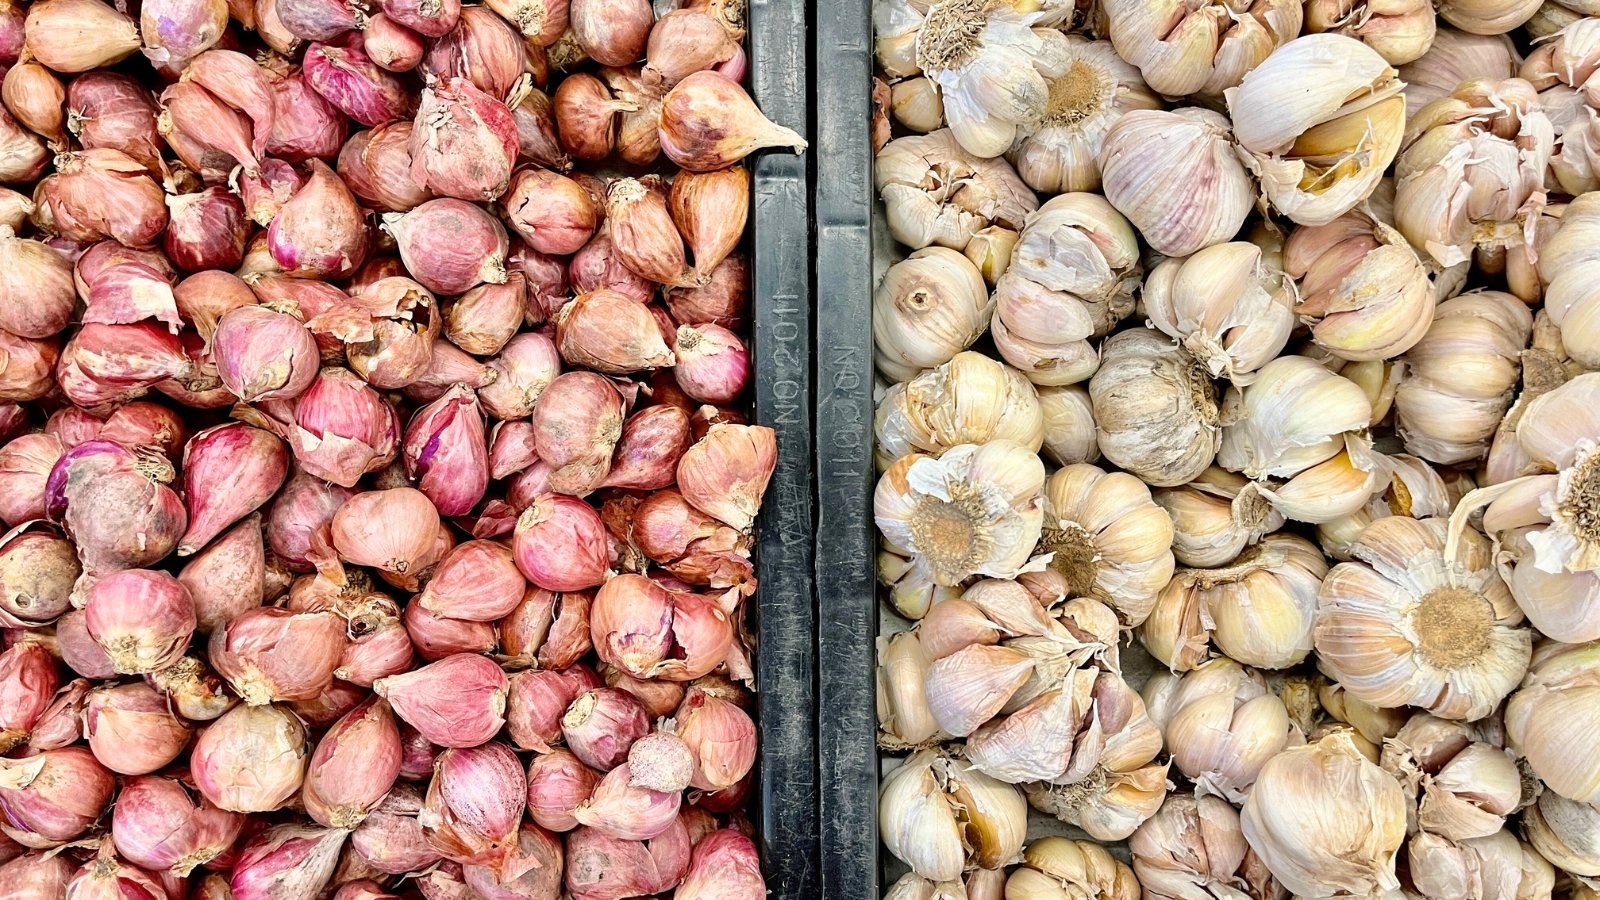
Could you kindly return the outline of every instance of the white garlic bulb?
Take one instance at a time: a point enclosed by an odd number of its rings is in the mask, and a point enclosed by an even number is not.
[[[1044,413],[1034,387],[1014,369],[979,353],[963,350],[946,363],[890,388],[880,402],[875,419],[878,464],[881,469],[901,457],[918,451],[936,456],[952,446],[1005,439],[1037,451],[1044,440]]]
[[[1043,417],[1042,451],[1048,459],[1058,465],[1096,462],[1100,457],[1092,406],[1087,388],[1080,384],[1039,387],[1037,394]]]
[[[924,135],[913,135],[890,141],[877,155],[874,165],[874,183],[885,206],[885,217],[891,236],[915,250],[935,244],[963,251],[974,234],[994,224],[1019,230],[1027,215],[1038,208],[1039,201],[1005,160],[976,157],[963,149],[947,128]]]
[[[920,876],[935,882],[956,881],[969,864],[992,869],[1012,862],[1020,852],[1025,836],[1027,807],[1018,789],[980,774],[962,762],[931,750],[922,750],[908,757],[900,767],[887,774],[880,785],[879,814],[880,835],[886,848]]]
[[[1406,854],[1413,887],[1421,900],[1488,900],[1550,897],[1555,883],[1555,871],[1551,864],[1507,830],[1502,829],[1484,837],[1454,840],[1426,831],[1415,834],[1407,841]]]
[[[1407,125],[1403,147],[1396,164],[1396,227],[1412,245],[1445,267],[1468,259],[1474,247],[1522,244],[1534,235],[1527,222],[1543,203],[1544,176],[1555,142],[1553,127],[1531,83],[1513,77],[1497,82],[1484,79],[1462,83],[1451,94],[1420,109]]]
[[[894,381],[905,381],[926,368],[942,365],[976,341],[985,331],[995,306],[980,272],[964,255],[944,247],[927,247],[888,268],[873,298],[873,331],[877,368]]]
[[[1600,112],[1595,109],[1600,97],[1592,98],[1585,86],[1600,65],[1600,20],[1585,17],[1571,24],[1545,42],[1536,46],[1520,68],[1519,75],[1539,91],[1540,102],[1551,122],[1558,142],[1550,159],[1548,188],[1576,196],[1600,188]]]
[[[1400,516],[1381,517],[1366,529],[1350,551],[1359,562],[1340,563],[1329,572],[1320,589],[1314,641],[1320,668],[1360,699],[1381,707],[1418,706],[1445,718],[1475,720],[1491,714],[1519,682],[1532,654],[1532,634],[1522,623],[1523,614],[1495,569],[1490,544],[1474,532],[1466,535],[1453,559],[1445,559],[1446,522],[1441,519],[1418,520]]]
[[[874,13],[880,29],[879,58],[885,60],[884,35],[903,44],[908,34],[914,39],[908,59],[903,46],[891,46],[887,55],[894,57],[892,75],[924,74],[940,88],[946,117],[957,140],[970,152],[981,157],[996,157],[1011,147],[1019,124],[1036,121],[1046,110],[1049,91],[1047,79],[1065,73],[1064,37],[1055,30],[1030,27],[1042,14],[1022,11],[1009,3],[995,3],[988,0],[945,0],[933,4],[910,0],[879,0]]]
[[[938,737],[938,728],[928,704],[925,687],[927,671],[932,662],[915,632],[906,631],[878,640],[877,707],[881,744],[892,749],[916,748]]]
[[[1093,193],[1071,193],[1053,197],[1028,217],[1013,253],[1008,271],[1053,291],[1069,294],[1084,306],[1096,337],[1106,334],[1135,308],[1133,294],[1141,275],[1138,242],[1132,226],[1105,198]],[[1007,327],[1031,339],[1045,340],[1016,318],[1006,317]],[[1046,327],[1044,323],[1037,323],[1035,329]]]
[[[1407,451],[1431,462],[1450,464],[1468,462],[1482,457],[1509,405],[1519,376],[1519,354],[1528,344],[1532,328],[1532,315],[1523,303],[1507,293],[1484,291],[1457,297],[1440,304],[1428,332],[1404,357],[1405,371],[1395,396],[1396,429],[1405,442]]]
[[[882,900],[972,900],[961,881],[934,882],[920,876],[913,872],[908,872],[891,885],[884,895]]]
[[[1345,447],[1345,433],[1365,430],[1371,418],[1371,404],[1365,392],[1354,383],[1301,356],[1283,356],[1268,362],[1248,387],[1230,390],[1230,408],[1237,408],[1237,420],[1224,427],[1217,462],[1225,468],[1254,479],[1289,478],[1338,455]]]
[[[1381,55],[1358,40],[1334,32],[1302,36],[1282,46],[1226,93],[1234,134],[1252,171],[1260,178],[1263,195],[1288,218],[1300,224],[1319,225],[1330,222],[1370,195],[1398,152],[1405,129],[1404,85]]]
[[[1331,31],[1360,40],[1375,51],[1392,66],[1411,62],[1423,56],[1432,45],[1436,34],[1436,18],[1430,0],[1400,0],[1393,2],[1362,0],[1308,0],[1305,7],[1307,33]]]
[[[993,295],[994,313],[990,326],[990,335],[1000,356],[1037,386],[1056,386],[1078,383],[1090,377],[1098,366],[1098,359],[1090,338],[1096,330],[1089,309],[1076,296],[1051,289],[1011,271],[1000,276]]]
[[[1132,473],[1151,486],[1174,486],[1192,481],[1215,459],[1221,436],[1216,388],[1202,364],[1158,333],[1147,329],[1132,329],[1110,336],[1101,347],[1102,362],[1088,385],[1102,454],[1112,463]]]
[[[1600,249],[1595,242],[1600,239],[1600,192],[1591,192],[1578,197],[1568,204],[1558,229],[1542,249],[1538,265],[1546,285],[1546,309],[1552,322],[1559,330],[1562,346],[1572,359],[1589,369],[1600,368],[1600,305]]]
[[[1114,207],[1129,219],[1153,249],[1167,256],[1187,256],[1205,247],[1231,239],[1239,231],[1254,202],[1257,188],[1235,152],[1229,120],[1219,113],[1196,107],[1185,107],[1174,111],[1138,110],[1125,114],[1107,132],[1099,160],[1104,195]]]
[[[1088,669],[1072,669],[1057,687],[1043,692],[1012,713],[982,725],[971,734],[966,745],[966,756],[976,770],[1010,784],[1060,779],[1077,769],[1086,771],[1098,763],[1100,747],[1091,740],[1080,744],[1075,738],[1081,734],[1092,736],[1103,730],[1106,710],[1095,703],[1097,681],[1103,678],[1121,679],[1114,673]]]
[[[1027,566],[1029,554],[1038,539],[1043,517],[1038,497],[1044,482],[1043,464],[1032,450],[1009,441],[997,440],[982,445],[960,444],[936,458],[914,453],[895,462],[879,480],[874,499],[875,522],[889,546],[930,569],[934,582],[951,587],[974,575],[1011,578]]]
[[[1394,358],[1419,342],[1432,321],[1436,304],[1434,286],[1420,258],[1399,233],[1367,208],[1357,207],[1325,225],[1296,227],[1285,242],[1284,270],[1297,281],[1301,300],[1294,310],[1311,328],[1313,340],[1332,354],[1344,360],[1370,361]],[[1392,182],[1385,180],[1377,190],[1392,194]]]
[[[1158,489],[1152,493],[1153,500],[1171,515],[1174,530],[1173,551],[1177,562],[1191,567],[1219,567],[1232,562],[1246,547],[1283,526],[1285,519],[1272,505],[1258,484],[1217,466],[1211,466],[1192,482],[1179,487]]]
[[[1481,35],[1495,35],[1507,33],[1527,21],[1539,8],[1542,0],[1446,0],[1437,5],[1439,16],[1452,25],[1465,31]]]
[[[1576,878],[1592,882],[1600,877],[1600,806],[1573,801],[1547,789],[1539,797],[1536,803],[1523,812],[1523,827],[1528,840],[1541,856]]]
[[[1213,377],[1225,377],[1239,385],[1252,382],[1255,371],[1282,352],[1294,327],[1294,288],[1281,271],[1263,261],[1261,248],[1250,242],[1228,242],[1207,247],[1187,257],[1167,259],[1153,269],[1145,283],[1142,299],[1149,321],[1158,330],[1177,340],[1194,358],[1202,362]]]
[[[1306,540],[1290,534],[1273,534],[1246,550],[1232,565],[1213,569],[1181,569],[1158,595],[1154,609],[1136,633],[1150,654],[1175,672],[1193,669],[1205,662],[1211,641],[1228,657],[1247,665],[1270,669],[1287,668],[1305,659],[1311,649],[1317,590],[1328,567],[1320,552]]]
[[[1032,841],[1024,851],[1022,864],[1012,871],[1005,887],[1006,900],[1140,900],[1140,885],[1133,872],[1101,845],[1088,841],[1075,841],[1056,836],[1048,836]]]
[[[1089,40],[1079,35],[1068,34],[1065,50],[1069,61],[1064,73],[1048,80],[1048,102],[1038,122],[1021,124],[1018,140],[1009,155],[1023,181],[1040,193],[1053,194],[1097,190],[1101,183],[1098,158],[1107,130],[1126,112],[1137,109],[1160,109],[1162,100],[1146,86],[1137,69],[1117,56],[1110,42]]]
[[[1399,67],[1399,76],[1406,85],[1405,92],[1408,119],[1429,103],[1448,95],[1462,82],[1474,79],[1486,79],[1497,81],[1510,77],[1516,73],[1517,53],[1509,37],[1505,34],[1479,35],[1444,25],[1438,27],[1431,46],[1420,58]]]
[[[1589,804],[1600,802],[1600,745],[1583,737],[1600,729],[1600,644],[1563,644],[1549,641],[1540,645],[1522,686],[1509,700],[1505,713],[1506,730],[1512,749],[1523,758],[1549,789],[1568,799]]]
[[[1061,594],[1070,597],[1095,597],[1112,607],[1127,626],[1139,625],[1148,615],[1158,591],[1167,584],[1173,574],[1172,523],[1166,512],[1152,501],[1149,487],[1127,473],[1111,473],[1090,464],[1075,464],[1058,469],[1047,479],[1043,493],[1044,525],[1035,555],[1051,554],[1042,573],[1059,577]]]
[[[1213,96],[1236,84],[1278,46],[1300,34],[1303,17],[1299,0],[1251,0],[1234,3],[1206,0],[1187,3],[1167,0],[1109,0],[1103,4],[1109,19],[1111,39],[1120,56],[1139,67],[1149,85],[1164,96],[1179,97],[1194,94]]]
[[[1406,834],[1406,802],[1398,782],[1360,753],[1350,732],[1338,731],[1306,746],[1286,750],[1267,763],[1241,810],[1241,829],[1248,843],[1289,891],[1303,898],[1372,897],[1399,890],[1400,885],[1395,873],[1395,857]]]
[[[1237,810],[1219,797],[1175,793],[1167,797],[1160,810],[1128,839],[1133,871],[1143,889],[1146,900],[1282,900],[1285,893],[1243,838]]]
[[[1520,809],[1523,790],[1522,775],[1509,752],[1486,741],[1470,726],[1420,713],[1410,719],[1392,739],[1384,742],[1380,764],[1397,777],[1416,805],[1416,828],[1456,842],[1492,836],[1504,827],[1507,816]]]
[[[1303,739],[1292,724],[1282,699],[1267,690],[1263,678],[1227,658],[1216,658],[1187,673],[1156,672],[1142,690],[1151,718],[1161,729],[1174,764],[1196,785],[1197,794],[1221,796],[1233,802],[1242,802],[1266,762],[1288,746]]]

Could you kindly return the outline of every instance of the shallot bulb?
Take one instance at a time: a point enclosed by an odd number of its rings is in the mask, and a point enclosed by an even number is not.
[[[121,775],[145,775],[157,771],[173,761],[187,746],[190,736],[190,728],[173,714],[164,695],[142,682],[105,686],[88,693],[83,712],[83,731],[91,751],[103,766]]]
[[[424,800],[416,788],[402,782],[396,784],[373,811],[364,819],[351,835],[351,846],[360,859],[379,872],[396,875],[422,870],[441,860],[441,855],[430,843],[418,818]],[[426,771],[430,776],[433,768],[431,756]]]
[[[369,234],[362,212],[348,188],[326,164],[314,159],[310,161],[310,177],[277,213],[267,231],[267,239],[273,258],[288,274],[320,278],[342,278],[354,272],[367,257]]]
[[[79,868],[67,886],[65,896],[74,900],[85,900],[89,898],[158,897],[165,895],[166,891],[159,877],[136,867],[124,864],[117,856],[110,842],[103,842],[95,858]]]
[[[750,174],[744,167],[736,165],[702,174],[683,172],[674,178],[668,197],[671,216],[693,257],[696,284],[703,284],[711,280],[711,274],[735,248],[744,234],[750,202]]]
[[[553,341],[543,333],[525,332],[512,337],[489,366],[496,376],[492,382],[480,388],[478,395],[486,411],[497,419],[509,421],[527,418],[533,414],[537,402],[560,373],[561,361]]]
[[[696,594],[671,592],[645,576],[624,573],[608,580],[596,594],[589,618],[594,644],[601,659],[635,677],[687,681],[702,677],[724,661],[732,642],[732,626],[726,614],[711,601]]]
[[[423,90],[411,140],[412,179],[439,195],[472,201],[493,201],[506,191],[517,155],[518,137],[515,121],[508,106],[465,78],[445,76]]]
[[[470,5],[461,8],[455,27],[432,44],[422,64],[424,73],[438,78],[449,77],[465,78],[490,97],[506,98],[529,65],[529,54],[520,35],[508,22],[486,6]]]
[[[630,693],[612,688],[600,688],[582,693],[569,707],[561,721],[562,735],[571,751],[587,765],[605,773],[624,763],[633,743],[649,732],[650,724],[642,705]]]
[[[198,632],[210,633],[234,618],[261,606],[266,597],[267,561],[260,516],[252,513],[191,558],[178,575],[178,580],[189,589],[195,605]]]
[[[109,657],[115,670],[121,674],[141,674],[165,668],[183,655],[197,624],[193,600],[187,588],[175,578],[163,572],[128,568],[97,579],[89,589],[85,610],[88,633]]]
[[[34,727],[44,715],[52,700],[58,685],[56,667],[47,650],[35,643],[19,643],[0,653],[0,748],[7,752],[28,739]]]
[[[268,510],[266,527],[268,543],[275,556],[299,570],[310,570],[313,563],[312,555],[318,546],[331,550],[331,534],[327,531],[337,510],[354,494],[353,489],[333,484],[302,469],[296,469]]]
[[[211,187],[197,193],[173,195],[168,197],[169,223],[163,239],[164,250],[175,266],[186,272],[196,272],[209,269],[232,269],[241,264],[250,229],[242,200],[220,187]]]
[[[457,654],[409,672],[380,679],[372,685],[375,692],[389,701],[397,716],[433,743],[445,747],[474,747],[492,738],[505,723],[504,714],[509,683],[505,673],[491,660],[474,654]]]
[[[212,355],[222,384],[245,402],[293,399],[305,391],[316,377],[320,366],[319,352],[315,339],[298,318],[263,306],[245,306],[225,312],[217,322],[212,342]]]
[[[580,295],[562,309],[557,318],[556,340],[563,359],[570,363],[614,375],[630,374],[647,369],[673,365],[674,357],[664,340],[661,328],[650,309],[615,291],[601,289]]]
[[[333,725],[319,742],[309,761],[301,797],[308,814],[319,823],[332,828],[352,828],[361,823],[392,787],[400,771],[402,750],[398,728],[387,703],[377,697],[369,696]]]
[[[593,828],[580,827],[567,836],[566,888],[575,896],[623,898],[654,895],[672,890],[682,882],[690,863],[692,844],[684,819],[681,815],[665,832],[648,841],[629,841],[613,838]]]
[[[535,755],[529,765],[527,775],[528,797],[528,811],[532,819],[542,827],[557,832],[568,832],[579,826],[575,813],[578,806],[589,798],[601,781],[602,775],[580,761],[568,750],[558,748]]]
[[[602,80],[586,73],[574,73],[561,81],[553,96],[553,110],[562,149],[573,159],[584,161],[598,161],[611,154],[616,140],[618,112],[634,105],[613,98],[610,90]]]
[[[425,49],[423,36],[407,28],[385,14],[380,14],[370,17],[363,32],[363,48],[371,60],[380,67],[391,72],[405,72],[416,68],[422,61]]]
[[[50,0],[29,5],[26,21],[26,51],[33,57],[54,71],[66,73],[82,72],[115,64],[140,49],[140,35],[135,23],[124,14],[97,0]]]
[[[282,900],[299,897],[317,897],[332,880],[348,831],[339,828],[327,829],[298,824],[284,824],[270,827],[250,840],[241,851],[232,871],[230,886],[234,900]]]
[[[29,520],[43,518],[45,514],[45,495],[47,480],[67,448],[54,434],[40,433],[21,436],[0,447],[0,518],[10,525],[19,525]]]
[[[310,700],[317,697],[332,684],[333,673],[344,651],[345,625],[330,612],[299,612],[273,607],[261,607],[234,618],[213,632],[209,645],[209,658],[217,671],[247,704],[260,705],[278,701]]]
[[[560,494],[547,494],[534,500],[518,518],[512,548],[518,568],[530,582],[549,591],[575,591],[597,586],[606,580],[611,564],[610,551],[604,524],[592,506],[578,499]]]
[[[504,228],[499,221],[480,208],[460,199],[442,198],[427,202],[406,213],[385,215],[384,227],[394,238],[407,268],[421,284],[440,294],[460,294],[481,283],[504,283],[507,277],[505,264],[509,241]]]
[[[396,121],[353,135],[339,152],[338,170],[353,192],[368,205],[380,211],[401,213],[416,208],[434,197],[432,192],[412,180],[410,174],[412,159],[410,146],[414,125],[409,121]]]
[[[525,276],[520,271],[510,271],[506,282],[499,284],[483,284],[471,289],[455,300],[446,313],[444,332],[449,341],[469,353],[485,356],[497,355],[517,333],[525,321],[527,285]]]
[[[676,822],[682,795],[681,791],[658,791],[635,783],[630,763],[624,762],[607,773],[588,799],[577,808],[574,815],[579,822],[611,837],[623,840],[648,840],[664,832]]]
[[[364,474],[383,468],[395,458],[400,429],[394,407],[365,382],[345,368],[323,368],[304,392],[280,410],[287,422],[275,418],[277,432],[289,443],[300,466],[309,473],[343,487],[353,487]]]
[[[96,760],[87,747],[70,746],[19,759],[0,758],[0,806],[5,812],[0,831],[17,843],[36,849],[48,849],[75,839],[90,828],[110,803],[114,792],[114,776]]]
[[[749,715],[735,704],[699,689],[691,688],[675,718],[676,733],[688,747],[693,757],[694,769],[690,784],[698,790],[718,791],[730,788],[739,783],[753,768],[757,750],[757,739],[755,726]]]
[[[602,228],[592,239],[573,255],[569,265],[572,288],[580,292],[590,292],[602,289],[609,289],[625,295],[641,304],[647,303],[653,296],[655,289],[654,283],[630,270],[617,253],[608,228]]]
[[[402,453],[407,473],[443,516],[465,515],[481,501],[489,480],[489,466],[484,419],[477,396],[470,388],[458,384],[439,399],[417,410],[407,428],[402,445]]]
[[[211,861],[233,845],[244,825],[245,816],[218,808],[202,798],[197,798],[177,779],[155,776],[126,778],[113,811],[111,835],[118,853],[133,864],[154,872],[167,871],[178,877],[188,877],[195,868]]]
[[[256,706],[239,704],[206,727],[197,738],[190,756],[191,773],[201,794],[216,807],[237,812],[268,812],[279,808],[301,789],[308,750],[305,725],[291,711],[275,705]]]
[[[640,276],[666,285],[687,285],[696,283],[695,275],[688,268],[683,238],[672,218],[665,195],[651,177],[644,179],[618,179],[609,185],[606,198],[607,227],[611,235],[615,251],[626,266]]]
[[[50,337],[62,331],[70,321],[77,300],[73,279],[73,265],[64,255],[39,241],[18,237],[10,226],[0,226],[0,328],[20,337],[39,339]]]
[[[512,229],[537,252],[563,256],[575,253],[593,237],[602,214],[586,190],[572,179],[551,170],[534,167],[519,170],[510,182],[510,188],[500,200],[506,220]]]
[[[354,564],[369,566],[401,575],[420,575],[434,552],[440,525],[439,512],[425,494],[412,488],[394,488],[357,494],[346,501],[334,516],[331,526],[333,543],[342,558]]]
[[[441,754],[435,766],[434,778],[428,789],[424,810],[419,817],[435,846],[443,852],[446,858],[460,863],[498,866],[516,844],[516,833],[525,811],[527,791],[524,771],[514,752],[505,744],[493,741],[469,747],[452,748]]]
[[[750,380],[751,366],[748,350],[739,336],[719,325],[707,323],[697,326],[683,325],[678,328],[673,350],[677,362],[673,372],[679,386],[689,397],[698,402],[719,405],[731,403],[741,395]]]
[[[453,28],[460,14],[461,8],[458,0],[381,0],[380,6],[384,14],[402,25],[426,37],[434,38],[441,37]]]
[[[648,0],[573,0],[570,4],[570,27],[577,44],[592,58],[605,66],[623,66],[633,63],[643,55],[655,20],[653,10]]]
[[[58,159],[56,173],[46,177],[35,190],[36,220],[44,229],[70,240],[93,241],[109,237],[131,247],[152,247],[168,223],[164,192],[141,162],[116,149],[104,148],[62,154]]]
[[[577,495],[588,494],[603,483],[609,470],[613,451],[621,435],[625,412],[625,401],[609,380],[591,372],[569,372],[556,377],[545,390],[534,412],[535,442],[540,458],[551,467],[550,483],[553,490]],[[574,589],[593,585],[576,585]],[[621,297],[620,302],[633,302]]]
[[[522,601],[526,583],[516,566],[512,552],[502,543],[478,540],[461,543],[444,556],[425,590],[412,601],[434,614],[473,621],[496,621],[510,614]]]
[[[710,172],[731,166],[759,148],[786,147],[802,152],[808,145],[805,139],[791,129],[773,123],[763,115],[740,85],[717,72],[701,71],[687,76],[666,95],[662,107],[660,134],[663,152],[679,167],[690,172]]]
[[[678,465],[678,484],[685,498],[698,509],[741,531],[750,530],[776,464],[775,432],[764,426],[722,424],[713,426],[706,435],[685,452]]]
[[[67,127],[85,149],[112,149],[120,151],[149,168],[156,169],[164,146],[158,132],[158,107],[151,92],[128,76],[110,71],[98,70],[89,72],[72,80],[67,90]]]
[[[288,473],[289,455],[284,443],[266,431],[240,423],[229,423],[198,433],[185,447],[183,466],[189,525],[177,548],[178,556],[191,555],[244,516],[254,511],[277,493]]]
[[[724,827],[703,838],[695,844],[689,869],[673,896],[685,900],[760,900],[768,894],[761,870],[759,853],[750,838],[735,830]]]

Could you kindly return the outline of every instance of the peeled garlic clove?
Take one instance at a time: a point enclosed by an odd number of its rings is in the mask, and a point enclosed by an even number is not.
[[[1221,114],[1193,106],[1174,111],[1136,110],[1121,117],[1107,132],[1099,160],[1105,198],[1134,224],[1152,248],[1167,256],[1183,256],[1232,238],[1239,231],[1255,200],[1255,186],[1235,153],[1229,121]]]
[[[1230,242],[1205,248],[1189,257],[1165,260],[1152,271],[1143,288],[1143,304],[1153,326],[1178,341],[1216,377],[1225,377],[1237,384],[1249,384],[1255,371],[1282,352],[1294,327],[1293,289],[1282,271],[1264,261],[1261,249],[1250,242]]]
[[[1398,75],[1407,86],[1405,92],[1408,118],[1429,103],[1449,94],[1462,82],[1477,78],[1500,80],[1515,74],[1517,53],[1507,34],[1478,35],[1447,26],[1437,27],[1432,44],[1421,57],[1400,66]]]
[[[981,445],[958,445],[936,460],[916,453],[894,463],[879,481],[874,500],[874,519],[889,545],[928,562],[937,583],[951,587],[976,574],[1009,579],[1029,567],[1028,556],[1039,536],[1043,516],[1038,498],[1043,485],[1043,466],[1035,452],[1005,439]]]
[[[1011,900],[1052,900],[1082,897],[1097,900],[1137,900],[1140,896],[1140,882],[1129,867],[1111,855],[1107,848],[1090,841],[1077,841],[1057,836],[1047,836],[1032,841],[1024,852],[1022,864],[1012,871],[1005,888],[1005,896]]]
[[[1508,409],[1520,372],[1518,356],[1527,345],[1532,328],[1532,317],[1525,304],[1508,294],[1485,290],[1440,303],[1426,336],[1404,356],[1405,373],[1395,394],[1396,428],[1410,453],[1435,463],[1455,464],[1475,460],[1486,453],[1495,430]]]
[[[1600,644],[1570,645],[1548,642],[1540,645],[1521,688],[1509,699],[1504,717],[1511,748],[1520,755],[1551,790],[1570,800],[1593,805],[1600,797],[1600,749],[1588,744],[1577,746],[1569,737],[1591,726],[1600,708]]]
[[[1285,887],[1298,896],[1327,897],[1342,892],[1357,896],[1369,896],[1400,889],[1393,865],[1406,831],[1405,799],[1397,781],[1362,755],[1349,732],[1339,731],[1307,746],[1286,750],[1267,763],[1243,807],[1240,822],[1245,839]]]
[[[1301,32],[1302,12],[1300,3],[1289,0],[1252,0],[1246,3],[1200,2],[1181,3],[1174,0],[1111,0],[1105,4],[1111,39],[1119,55],[1139,67],[1149,85],[1161,94],[1175,97],[1196,94],[1214,97],[1235,84],[1285,42]]]
[[[1068,34],[1065,48],[1068,64],[1063,74],[1047,79],[1048,99],[1043,113],[1036,123],[1024,123],[1020,128],[1017,143],[1008,153],[1022,179],[1032,188],[1047,195],[1096,190],[1102,185],[1098,159],[1107,131],[1124,113],[1138,109],[1161,109],[1161,99],[1146,86],[1137,69],[1119,57],[1109,41],[1090,41],[1077,34]],[[896,107],[898,113],[900,90],[896,85]]]
[[[1113,335],[1101,346],[1102,364],[1090,382],[1089,392],[1099,432],[1099,448],[1108,460],[1153,486],[1173,486],[1191,481],[1210,465],[1221,441],[1216,389],[1201,364],[1185,351],[1175,350],[1164,337],[1149,329],[1134,329]]]
[[[993,224],[1019,231],[1030,213],[1039,208],[1039,200],[1005,160],[981,158],[962,149],[949,129],[894,139],[879,152],[874,163],[874,184],[885,204],[885,214],[891,236],[916,250],[934,244],[962,251],[974,234]]]
[[[888,390],[879,406],[875,423],[878,459],[882,466],[913,451],[938,454],[957,444],[986,442],[993,439],[1007,439],[1037,451],[1044,438],[1043,410],[1036,390],[1018,371],[977,352],[962,351],[943,364]]]
[[[1371,403],[1359,386],[1304,357],[1287,356],[1274,359],[1261,368],[1255,380],[1240,393],[1238,420],[1223,428],[1217,464],[1252,478],[1290,477],[1336,455],[1342,449],[1343,433],[1366,428],[1371,418]]]
[[[961,254],[945,247],[928,247],[910,255],[887,270],[874,295],[874,338],[877,368],[896,381],[906,381],[923,369],[942,365],[979,338],[988,326],[994,305],[979,270]]]
[[[1173,571],[1171,518],[1150,499],[1149,488],[1127,473],[1110,473],[1089,464],[1076,464],[1057,470],[1046,483],[1044,492],[1045,526],[1035,554],[1052,554],[1047,566],[1064,579],[1070,597],[1097,597],[1116,610],[1124,624],[1134,627],[1144,621],[1155,602],[1155,595],[1169,580]]]

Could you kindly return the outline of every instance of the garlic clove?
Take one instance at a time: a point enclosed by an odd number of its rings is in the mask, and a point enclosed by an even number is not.
[[[1232,238],[1240,229],[1255,199],[1255,187],[1235,153],[1229,121],[1216,112],[1189,106],[1176,111],[1138,110],[1125,114],[1107,133],[1099,158],[1105,198],[1134,224],[1152,248],[1168,256],[1184,256]]]
[[[958,737],[969,735],[1000,712],[1010,698],[1028,680],[1034,665],[1033,657],[1023,651],[1003,646],[971,645],[928,665],[926,677],[927,704],[934,720],[945,732]]]

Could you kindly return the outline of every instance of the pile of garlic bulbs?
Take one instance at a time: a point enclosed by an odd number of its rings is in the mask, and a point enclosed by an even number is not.
[[[896,900],[1283,900],[1288,897],[1408,900],[1594,900],[1600,888],[1600,2],[1569,0],[877,0],[876,181],[884,223],[904,249],[874,287],[878,566],[884,604],[879,652],[880,831]]]

